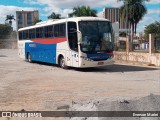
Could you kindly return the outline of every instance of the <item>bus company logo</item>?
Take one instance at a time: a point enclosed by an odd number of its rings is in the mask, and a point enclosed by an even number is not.
[[[11,114],[11,112],[2,112],[2,117],[12,117]]]
[[[36,44],[29,44],[29,47],[36,47]]]

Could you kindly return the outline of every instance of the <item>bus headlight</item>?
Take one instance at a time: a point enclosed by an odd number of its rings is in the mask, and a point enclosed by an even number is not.
[[[83,59],[89,61],[94,61],[91,59],[83,56],[79,56]]]

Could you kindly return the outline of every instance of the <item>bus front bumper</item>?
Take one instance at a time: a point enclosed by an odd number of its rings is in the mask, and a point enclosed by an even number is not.
[[[107,60],[101,61],[89,61],[82,59],[81,60],[79,63],[79,67],[82,68],[96,67],[100,67],[114,64],[114,58],[112,58]]]

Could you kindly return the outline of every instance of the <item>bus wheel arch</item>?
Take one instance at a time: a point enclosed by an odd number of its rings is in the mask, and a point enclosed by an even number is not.
[[[61,68],[66,69],[67,69],[67,67],[65,63],[65,59],[63,55],[61,53],[58,57],[58,64]]]

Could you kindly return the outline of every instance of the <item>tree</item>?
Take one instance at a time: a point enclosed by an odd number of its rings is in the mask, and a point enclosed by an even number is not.
[[[75,7],[73,8],[73,12],[69,15],[70,17],[74,16],[79,17],[84,16],[88,16],[97,17],[97,11],[93,9],[92,9],[88,6],[82,6],[80,7]]]
[[[139,22],[147,12],[147,10],[144,4],[145,1],[149,1],[147,0],[117,0],[119,1],[123,1],[124,3],[120,8],[120,18],[121,16],[122,20],[126,20],[128,21],[128,25],[127,26],[130,24],[132,32],[131,43],[133,43],[134,32],[136,34],[137,25]]]
[[[48,16],[48,19],[61,19],[61,15],[59,14],[54,13],[56,12],[52,12],[52,14]]]
[[[11,26],[3,24],[0,24],[0,39],[1,39],[5,38],[4,39],[8,37],[6,36],[9,36],[12,30]]]
[[[35,25],[37,23],[43,21],[39,19],[35,19],[37,20],[34,20],[32,24]]]
[[[148,39],[149,38],[149,34],[151,34],[152,33],[156,35],[160,34],[160,21],[158,22],[159,21],[154,21],[156,22],[152,23],[146,27],[144,31],[145,35],[145,38]]]
[[[6,20],[4,21],[9,21],[9,25],[12,26],[12,20],[15,20],[14,15],[9,14],[11,15],[6,15]]]

